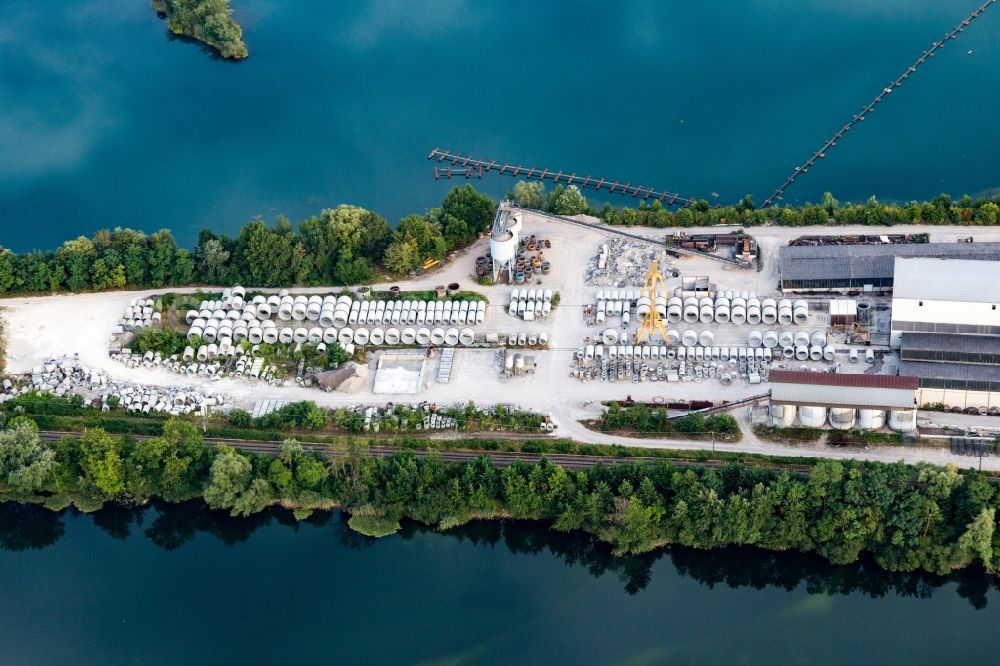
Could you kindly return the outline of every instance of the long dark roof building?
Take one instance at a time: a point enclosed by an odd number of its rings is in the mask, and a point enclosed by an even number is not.
[[[870,285],[873,290],[886,291],[893,287],[895,257],[959,258],[963,259],[1000,261],[1000,242],[979,243],[892,243],[861,245],[783,246],[779,248],[779,272],[782,291],[817,291],[847,289],[864,289]]]

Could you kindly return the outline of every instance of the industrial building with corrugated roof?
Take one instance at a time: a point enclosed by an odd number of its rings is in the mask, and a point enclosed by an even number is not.
[[[890,345],[900,349],[900,372],[919,378],[922,404],[941,404],[945,407],[1000,412],[1000,262],[933,258],[896,258]]]
[[[902,431],[910,431],[916,428],[916,409],[918,397],[918,381],[915,377],[887,375],[841,374],[772,370],[769,379],[771,385],[770,416],[773,425],[787,427],[794,425],[796,421],[803,427],[822,427],[826,422],[829,411],[829,424],[836,429],[850,429],[857,426],[866,429],[879,429],[885,422],[887,412],[891,428]]]
[[[780,288],[785,292],[808,291],[889,291],[894,287],[895,258],[923,257],[928,258],[957,258],[980,261],[1000,261],[1000,242],[981,243],[891,243],[860,245],[783,246],[779,249],[779,264]]]

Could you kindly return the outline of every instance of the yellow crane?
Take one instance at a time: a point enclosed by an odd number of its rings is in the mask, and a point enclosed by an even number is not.
[[[656,301],[658,293],[658,288],[662,288],[662,293],[665,298],[669,293],[664,279],[658,268],[658,261],[654,259],[651,264],[649,272],[645,280],[642,291],[643,295],[648,301],[648,308],[636,337],[636,344],[642,343],[648,335],[650,339],[656,331],[660,333],[665,344],[669,344],[666,327],[656,307]]]

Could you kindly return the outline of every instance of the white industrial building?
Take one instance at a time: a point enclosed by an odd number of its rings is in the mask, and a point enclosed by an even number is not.
[[[852,429],[879,430],[887,423],[894,430],[906,432],[916,429],[916,412],[918,393],[918,382],[916,378],[903,376],[825,373],[772,370],[769,377],[771,387],[770,424],[781,427],[800,426],[818,428],[827,424],[836,429],[847,430]]]
[[[892,308],[890,345],[900,350],[900,373],[918,378],[922,405],[937,404],[948,408],[1000,414],[1000,262],[951,259],[916,258],[897,258],[895,266],[895,286]]]

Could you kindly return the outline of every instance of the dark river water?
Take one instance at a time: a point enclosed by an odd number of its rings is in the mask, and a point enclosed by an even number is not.
[[[146,664],[243,663],[500,663],[525,664],[710,662],[715,663],[996,663],[1000,598],[996,584],[974,570],[950,578],[885,574],[870,563],[834,568],[818,557],[737,549],[710,552],[676,548],[646,557],[614,559],[606,547],[581,534],[558,534],[532,523],[479,523],[441,534],[408,523],[400,534],[374,541],[350,531],[342,514],[325,514],[297,525],[287,512],[276,511],[237,521],[193,504],[105,511],[89,516],[7,504],[0,505],[0,641],[3,663]]]
[[[391,221],[437,204],[450,183],[434,181],[426,155],[436,145],[500,160],[630,181],[727,203],[751,192],[760,203],[787,174],[979,2],[975,0],[765,0],[725,2],[635,1],[625,3],[443,0],[232,0],[252,56],[237,64],[214,60],[197,45],[173,40],[144,0],[2,0],[0,9],[0,244],[17,249],[47,247],[102,227],[171,228],[185,245],[205,226],[230,232],[255,215],[301,217],[345,201],[378,210]],[[978,194],[1000,186],[996,110],[1000,104],[1000,12],[995,6],[899,89],[786,195],[789,202],[816,200],[828,189],[843,200],[931,198],[941,192]],[[495,195],[504,193],[512,181],[496,175],[476,184]]]

